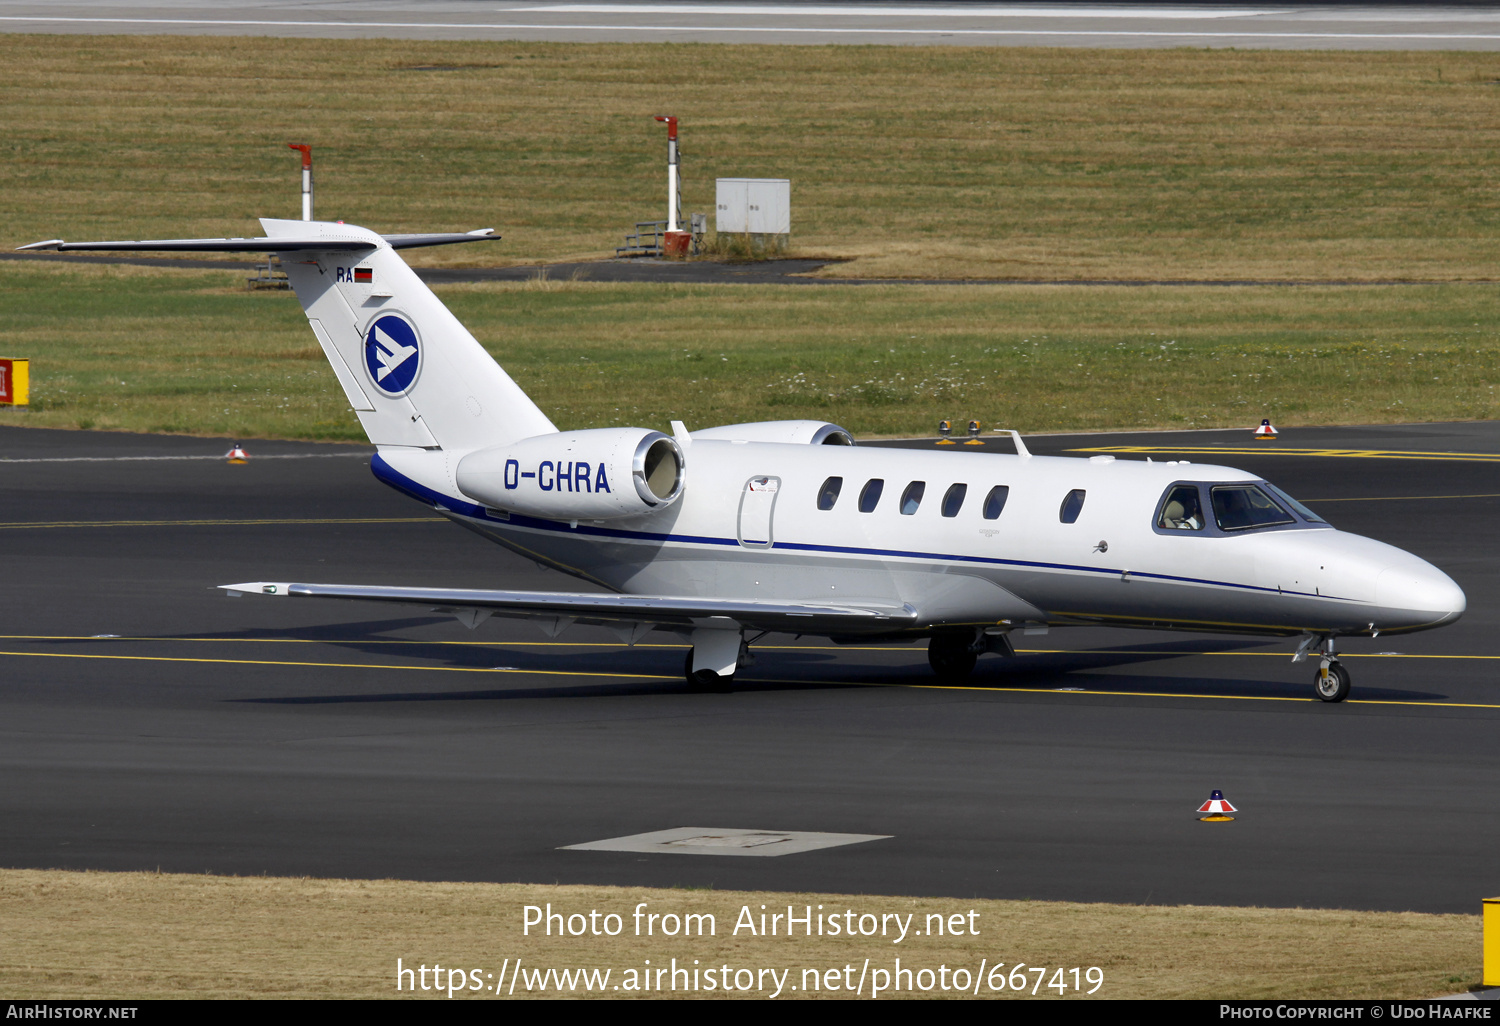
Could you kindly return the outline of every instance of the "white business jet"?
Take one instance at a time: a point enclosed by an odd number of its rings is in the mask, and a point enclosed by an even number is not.
[[[749,657],[747,643],[770,631],[827,637],[837,642],[928,638],[929,663],[944,678],[965,677],[983,652],[1011,655],[1010,634],[1085,624],[1301,638],[1294,659],[1320,655],[1314,691],[1325,702],[1345,699],[1351,678],[1336,656],[1336,638],[1416,631],[1453,623],[1465,609],[1465,595],[1446,574],[1404,550],[1337,530],[1273,485],[1245,472],[1219,466],[1031,456],[1017,434],[1014,455],[856,447],[848,431],[823,421],[778,421],[663,433],[639,427],[560,431],[407,266],[397,249],[494,238],[489,233],[383,236],[350,224],[263,219],[266,238],[83,243],[54,240],[22,248],[278,252],[319,343],[377,452],[370,463],[377,478],[515,552],[607,589],[606,594],[272,582],[224,585],[231,595],[353,599],[431,607],[473,627],[491,615],[532,618],[553,636],[571,623],[606,625],[631,644],[653,629],[681,635],[691,644],[684,673],[696,689],[725,688]]]

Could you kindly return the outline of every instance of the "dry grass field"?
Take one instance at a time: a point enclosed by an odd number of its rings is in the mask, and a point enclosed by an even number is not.
[[[0,998],[294,997],[395,997],[397,958],[407,967],[430,966],[478,971],[485,987],[519,957],[524,969],[611,969],[605,996],[632,996],[625,970],[677,965],[788,970],[782,997],[845,996],[820,973],[820,990],[808,994],[802,969],[839,970],[839,981],[857,979],[867,957],[871,968],[954,969],[1005,964],[1049,967],[1045,980],[1022,973],[1028,990],[990,990],[987,971],[980,992],[983,996],[1059,1000],[1053,970],[1080,968],[1080,987],[1064,976],[1066,1000],[1085,996],[1089,966],[1103,970],[1097,998],[1421,998],[1462,991],[1480,981],[1480,916],[1212,907],[1165,907],[632,888],[327,880],[0,870]],[[758,937],[732,931],[745,905],[758,918],[763,903],[770,912],[787,907],[913,916],[912,931],[923,929],[928,914],[964,914],[962,936],[908,936],[898,945],[889,937]],[[522,935],[523,906],[550,903],[555,913],[620,913],[623,931],[618,937]],[[642,901],[649,912],[714,914],[714,936],[635,937],[631,912]],[[446,992],[417,987],[416,998],[448,1000]],[[486,999],[483,990],[457,990],[452,999]],[[525,971],[511,997],[528,996]],[[958,996],[935,985],[923,997]],[[474,987],[474,976],[461,976],[458,987]],[[568,996],[587,996],[581,984]]]
[[[10,151],[0,168],[0,245],[50,238],[147,238],[253,234],[255,215],[297,216],[296,141],[315,145],[319,215],[393,231],[496,227],[508,241],[479,253],[470,247],[419,253],[421,262],[526,261],[609,255],[633,222],[660,217],[665,140],[650,116],[667,111],[682,118],[686,210],[712,211],[715,176],[790,177],[796,250],[857,258],[838,275],[1039,278],[1492,279],[1500,262],[1500,55],[1483,53],[1141,50],[496,43],[186,37],[0,35],[0,90]]]

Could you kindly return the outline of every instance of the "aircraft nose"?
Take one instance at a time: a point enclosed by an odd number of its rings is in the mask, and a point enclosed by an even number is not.
[[[1456,583],[1439,569],[1423,562],[1418,564],[1388,567],[1378,576],[1376,589],[1378,605],[1384,609],[1413,611],[1433,616],[1435,625],[1449,623],[1458,619],[1466,609],[1466,596]]]

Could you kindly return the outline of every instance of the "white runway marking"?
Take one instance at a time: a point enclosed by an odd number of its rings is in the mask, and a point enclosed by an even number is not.
[[[874,835],[801,831],[752,830],[739,828],[674,828],[565,846],[558,850],[586,850],[649,853],[691,854],[723,856],[778,856],[890,838],[892,835]]]
[[[503,12],[605,14],[719,14],[746,17],[778,15],[852,17],[1004,17],[1107,18],[1201,20],[1272,15],[1283,12],[1271,9],[1232,8],[1147,8],[1131,9],[1116,7],[901,7],[710,4],[679,5],[626,3],[622,4],[562,4],[498,8]]]

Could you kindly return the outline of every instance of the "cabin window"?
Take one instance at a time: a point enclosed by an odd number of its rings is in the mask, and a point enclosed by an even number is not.
[[[966,495],[967,485],[962,483],[958,483],[951,485],[944,496],[941,508],[941,515],[946,518],[956,517],[962,506]]]
[[[984,519],[991,520],[998,519],[1005,506],[1009,490],[1008,486],[999,485],[992,487],[986,496],[982,510]]]
[[[869,513],[874,511],[880,499],[883,489],[883,479],[870,479],[860,493],[858,508],[861,513]]]
[[[1157,522],[1157,528],[1171,530],[1202,530],[1204,526],[1204,519],[1197,486],[1192,485],[1177,485],[1170,490],[1162,507]]]
[[[1211,501],[1216,522],[1221,530],[1230,531],[1294,523],[1294,518],[1267,493],[1256,485],[1240,485],[1214,486],[1211,491]]]
[[[1075,489],[1070,491],[1060,506],[1059,518],[1062,523],[1071,524],[1076,522],[1082,510],[1086,496],[1086,489]]]
[[[907,487],[903,493],[900,504],[900,514],[905,515],[912,515],[917,511],[925,491],[925,482],[919,481],[913,481]]]
[[[842,477],[835,477],[827,478],[819,490],[817,504],[819,510],[829,510],[833,508],[840,493],[843,481]]]

